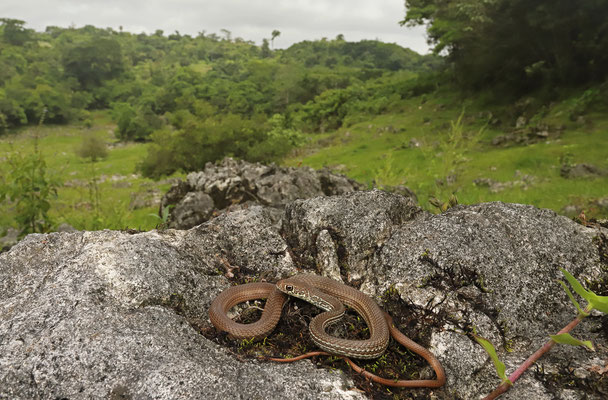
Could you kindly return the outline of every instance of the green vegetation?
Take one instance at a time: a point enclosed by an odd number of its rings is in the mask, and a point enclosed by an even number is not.
[[[454,191],[460,204],[470,204],[487,201],[500,201],[530,204],[564,213],[564,207],[570,205],[579,212],[583,208],[589,217],[607,217],[608,211],[598,200],[607,197],[608,176],[594,176],[572,179],[561,176],[560,171],[564,161],[574,164],[587,163],[608,169],[608,116],[601,107],[587,112],[583,121],[571,121],[568,115],[569,104],[581,94],[574,93],[542,111],[545,116],[535,122],[536,114],[521,111],[528,121],[527,125],[519,129],[514,128],[516,118],[509,107],[489,107],[478,100],[464,100],[448,88],[427,95],[404,100],[393,104],[389,112],[369,118],[365,121],[317,136],[313,143],[292,153],[284,162],[289,165],[308,165],[314,168],[328,167],[368,184],[383,187],[405,185],[415,192],[421,205],[432,211],[429,199],[434,197],[445,203]],[[493,146],[492,141],[512,131],[516,138],[540,127],[547,130],[549,137],[526,144],[508,143]],[[456,146],[458,142],[450,139],[453,134],[453,126],[458,120],[468,148],[456,148],[446,152],[446,146]],[[463,102],[465,106],[464,116],[460,117]]]
[[[224,37],[202,33],[195,37],[176,33],[165,37],[161,30],[151,35],[122,32],[88,26],[79,29],[48,27],[44,33],[25,29],[24,21],[3,18],[0,22],[0,131],[32,123],[43,108],[47,108],[47,123],[60,123],[88,120],[88,111],[96,109],[111,109],[114,122],[118,125],[117,135],[121,140],[154,142],[149,155],[140,166],[145,176],[157,177],[181,170],[201,169],[205,163],[230,156],[265,162],[277,161],[297,144],[291,140],[279,141],[272,120],[276,114],[283,114],[282,127],[286,132],[310,131],[339,128],[348,115],[383,112],[395,94],[391,89],[396,79],[435,67],[441,62],[438,57],[421,55],[395,45],[375,41],[347,42],[342,38],[300,43],[287,50],[271,51],[267,44],[261,47],[239,38],[232,39],[230,31],[223,31]],[[174,154],[188,148],[190,154]],[[271,40],[281,34],[273,31]]]
[[[502,382],[494,391],[484,398],[484,400],[493,400],[510,389],[523,373],[551,349],[556,343],[577,346],[584,346],[591,350],[594,350],[593,344],[589,341],[581,341],[571,336],[569,332],[573,329],[585,318],[589,316],[591,311],[596,310],[604,313],[608,313],[608,296],[600,296],[590,290],[586,290],[569,272],[562,268],[560,270],[570,285],[578,295],[585,299],[588,304],[583,310],[568,287],[563,281],[559,281],[577,310],[577,317],[555,335],[549,335],[550,340],[547,342],[523,363],[508,377],[505,375],[505,365],[499,359],[493,345],[487,340],[475,334],[473,336],[489,355],[493,362],[497,373]]]
[[[89,26],[78,28],[47,27],[43,33],[27,29],[24,21],[0,18],[0,157],[9,162],[0,164],[2,191],[0,226],[23,227],[23,194],[28,190],[37,197],[35,223],[22,232],[53,229],[63,221],[80,229],[125,228],[151,229],[159,223],[155,207],[138,196],[158,197],[156,179],[202,169],[206,163],[228,156],[254,161],[333,168],[369,185],[392,190],[403,184],[415,191],[423,208],[444,210],[456,204],[498,200],[531,204],[575,216],[584,211],[588,218],[608,216],[607,177],[608,129],[608,41],[605,3],[591,2],[575,7],[566,1],[529,3],[505,0],[448,2],[434,0],[408,0],[403,24],[426,24],[436,54],[423,56],[397,45],[368,40],[352,43],[343,37],[298,43],[285,50],[274,50],[271,45],[280,32],[274,29],[260,46],[222,31],[222,36],[203,32],[195,37],[174,33],[134,34]],[[41,184],[21,185],[14,178],[25,169],[35,170]],[[577,179],[567,174],[585,162],[601,172]],[[44,114],[44,125],[35,126]],[[25,162],[37,158],[37,165]]]
[[[427,32],[436,52],[447,52],[447,58],[452,70],[451,75],[462,87],[475,90],[491,88],[502,98],[506,95],[519,96],[534,90],[543,94],[545,99],[553,100],[558,88],[578,86],[591,82],[601,81],[608,75],[608,22],[605,17],[608,12],[608,3],[600,1],[574,2],[567,0],[540,0],[533,2],[522,0],[468,0],[449,2],[441,0],[406,0],[407,13],[401,24],[416,25],[427,25]]]
[[[54,230],[60,223],[67,223],[76,228],[89,230],[102,229],[120,229],[131,228],[145,230],[154,229],[159,223],[158,217],[149,215],[158,213],[158,205],[152,200],[161,196],[170,186],[170,180],[156,182],[135,174],[136,166],[146,154],[147,144],[118,142],[113,133],[114,126],[105,112],[91,112],[91,128],[73,125],[63,126],[46,126],[23,128],[14,133],[0,137],[0,159],[10,158],[15,154],[22,158],[40,157],[45,164],[46,176],[56,182],[62,182],[56,188],[57,195],[48,197],[50,208],[47,214],[52,225],[44,228]],[[106,145],[107,156],[92,162],[90,158],[82,158],[77,153],[91,136]],[[13,201],[0,202],[0,227],[18,227],[16,205]],[[0,165],[0,182],[8,183],[16,177],[11,168],[11,164],[3,162]]]

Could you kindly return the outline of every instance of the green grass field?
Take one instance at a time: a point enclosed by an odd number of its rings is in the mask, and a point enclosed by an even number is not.
[[[548,139],[533,144],[502,147],[491,145],[492,138],[505,133],[504,124],[498,128],[488,125],[481,106],[470,103],[465,105],[461,125],[453,126],[463,111],[463,104],[455,97],[436,94],[402,101],[389,112],[332,132],[310,135],[309,145],[296,149],[283,163],[287,165],[306,165],[316,168],[328,167],[357,180],[378,187],[400,185],[409,186],[418,196],[420,205],[426,209],[436,211],[427,201],[433,196],[445,201],[454,190],[461,204],[500,201],[529,204],[563,213],[569,204],[571,217],[583,208],[588,218],[608,218],[608,176],[567,179],[560,175],[561,162],[586,163],[608,170],[608,116],[601,112],[587,114],[584,123],[570,121],[566,116],[564,102],[556,105],[545,114],[542,120],[553,127],[564,125],[560,135],[552,133]],[[114,126],[105,112],[92,113],[92,126],[88,128],[76,125],[31,127],[0,137],[0,172],[6,171],[6,160],[10,152],[32,153],[36,142],[46,161],[48,170],[62,182],[57,197],[52,200],[50,214],[55,225],[65,222],[78,229],[152,229],[159,224],[157,200],[171,187],[169,178],[158,182],[138,176],[136,166],[146,154],[146,143],[119,143],[114,136]],[[93,134],[110,144],[109,157],[94,163],[81,158],[74,151],[82,142],[82,136]],[[0,227],[16,226],[11,204],[0,202]],[[462,138],[449,141],[450,132],[465,133]],[[446,176],[452,176],[450,183],[445,183]],[[477,133],[480,139],[470,143]]]
[[[421,205],[430,210],[428,199],[433,196],[445,201],[454,189],[461,204],[495,201],[523,203],[562,212],[568,204],[584,209],[587,217],[607,218],[608,210],[597,205],[597,199],[608,198],[608,176],[573,179],[567,179],[560,176],[561,161],[567,159],[572,163],[589,163],[608,170],[608,115],[599,112],[587,115],[583,124],[569,121],[560,103],[550,110],[542,121],[554,127],[563,125],[565,129],[557,136],[553,132],[548,140],[526,145],[495,146],[491,144],[493,138],[505,133],[503,125],[498,129],[486,125],[487,118],[480,117],[480,105],[466,104],[463,120],[464,130],[470,134],[478,133],[483,127],[480,141],[470,149],[461,150],[449,148],[447,140],[452,122],[456,122],[464,106],[459,100],[435,94],[424,101],[419,97],[405,101],[389,114],[376,116],[365,122],[352,125],[314,138],[307,148],[297,150],[284,162],[289,165],[306,165],[316,168],[328,167],[368,184],[377,186],[402,184],[408,186],[417,194]],[[456,182],[449,187],[439,185],[435,182],[449,175],[456,175]],[[459,163],[450,163],[446,147],[458,153]],[[492,180],[492,187],[481,184]]]
[[[129,228],[145,230],[153,229],[160,221],[150,214],[158,214],[158,206],[154,204],[153,198],[159,199],[171,185],[166,181],[157,182],[139,176],[136,172],[136,164],[146,155],[146,145],[139,143],[119,143],[113,134],[114,127],[105,112],[93,113],[93,126],[89,128],[74,125],[31,127],[23,129],[11,135],[0,137],[0,159],[4,159],[11,150],[23,153],[33,152],[37,136],[38,146],[47,164],[47,170],[62,182],[57,195],[51,202],[50,215],[56,225],[65,222],[78,229],[92,230],[103,229],[120,229]],[[107,158],[93,163],[76,155],[75,149],[79,146],[85,133],[101,137],[110,147]],[[0,204],[0,226],[15,226],[10,205]]]

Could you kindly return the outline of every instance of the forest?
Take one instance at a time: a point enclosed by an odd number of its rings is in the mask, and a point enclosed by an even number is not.
[[[81,28],[48,27],[43,33],[26,29],[24,21],[3,19],[0,64],[0,129],[5,131],[21,125],[37,124],[44,110],[46,123],[87,122],[89,109],[109,109],[116,125],[118,138],[127,141],[150,141],[154,143],[140,168],[146,176],[158,177],[182,169],[188,171],[199,169],[207,162],[220,159],[227,155],[250,160],[267,162],[279,159],[301,140],[301,132],[323,131],[341,126],[346,118],[383,112],[398,93],[394,86],[415,73],[435,70],[442,60],[432,55],[422,56],[408,49],[378,41],[346,42],[343,38],[299,43],[284,51],[271,51],[268,39],[261,47],[239,38],[232,39],[228,30],[221,36],[202,33],[195,38],[177,33],[166,35],[160,30],[151,35],[122,32],[88,26]]]
[[[302,155],[302,148],[318,149],[341,135],[366,141],[362,148],[372,152],[369,135],[358,134],[384,118],[398,120],[399,132],[417,132],[429,124],[429,131],[406,139],[433,143],[430,150],[413,158],[416,162],[428,161],[431,153],[442,154],[426,183],[413,183],[424,199],[453,195],[465,181],[439,188],[438,181],[461,175],[460,168],[471,159],[472,146],[509,134],[518,119],[524,118],[526,133],[551,131],[564,120],[566,125],[599,114],[593,129],[602,129],[608,102],[608,2],[596,0],[583,2],[536,0],[469,0],[450,2],[435,0],[408,0],[401,25],[425,25],[434,52],[425,56],[397,45],[371,40],[348,42],[343,35],[297,43],[286,49],[274,49],[273,41],[281,32],[274,30],[260,46],[223,29],[219,34],[202,31],[196,36],[158,30],[152,34],[137,34],[109,28],[48,26],[42,33],[28,28],[26,21],[0,17],[0,139],[29,128],[44,126],[74,126],[92,128],[100,111],[111,118],[117,142],[145,144],[145,155],[136,161],[136,172],[144,177],[155,179],[202,169],[205,164],[228,156],[253,161],[325,166],[334,153],[325,154],[325,161]],[[404,174],[423,174],[408,166],[398,169],[390,159],[411,145],[391,143],[370,175],[351,168],[351,174],[376,186],[402,183]],[[0,179],[0,202],[19,197],[10,171],[3,167]],[[445,112],[405,122],[405,110],[422,110],[429,105]],[[560,157],[562,167],[583,157],[582,151],[550,151],[554,160]],[[104,150],[93,139],[83,151],[93,160],[104,157]],[[52,224],[37,227],[32,223],[26,231],[49,230]],[[47,199],[29,207],[50,209]],[[607,140],[604,130],[597,151],[601,152]],[[43,181],[51,194],[59,185],[49,186]]]

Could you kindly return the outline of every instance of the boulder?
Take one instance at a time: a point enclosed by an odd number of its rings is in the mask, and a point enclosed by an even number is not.
[[[595,177],[599,177],[608,175],[608,170],[595,166],[591,164],[583,163],[578,164],[565,164],[561,166],[560,173],[561,176],[568,179],[573,179]]]
[[[359,399],[385,396],[387,388],[377,385],[358,386],[362,379],[349,371],[318,368],[310,359],[287,365],[241,358],[236,347],[227,347],[208,322],[208,306],[218,293],[237,281],[263,280],[272,281],[306,270],[330,276],[355,286],[386,306],[402,331],[431,350],[446,368],[447,384],[439,389],[390,389],[394,395],[424,399],[473,399],[489,393],[499,383],[487,354],[469,336],[473,329],[494,343],[509,373],[577,314],[558,282],[563,267],[587,286],[605,295],[608,261],[605,255],[608,232],[600,227],[584,227],[550,211],[517,204],[493,203],[455,207],[438,216],[420,210],[410,198],[374,190],[289,202],[278,224],[275,209],[255,205],[220,215],[190,230],[160,230],[133,234],[119,231],[75,232],[29,235],[6,253],[0,254],[0,399],[68,398],[73,399],[175,399],[275,398],[296,399]],[[577,347],[557,346],[519,380],[503,399],[600,399],[606,396],[607,316],[595,312],[574,329],[574,336],[596,343],[594,354]],[[420,376],[432,375],[428,367],[421,368]],[[397,298],[387,303],[388,292]],[[281,340],[270,334],[269,341]]]
[[[363,189],[364,185],[342,175],[335,174],[326,169],[316,171],[309,167],[295,168],[253,163],[226,158],[217,164],[208,163],[203,171],[189,173],[186,180],[175,183],[161,201],[159,216],[165,207],[171,207],[168,226],[177,229],[188,229],[207,220],[212,216],[235,205],[246,204],[258,204],[281,209],[288,203],[296,199],[309,198],[323,195],[328,196],[338,195]]]

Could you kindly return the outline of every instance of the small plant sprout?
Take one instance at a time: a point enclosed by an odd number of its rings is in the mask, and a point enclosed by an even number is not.
[[[550,335],[550,340],[533,354],[510,375],[507,377],[505,373],[505,365],[499,360],[494,347],[489,341],[473,333],[473,337],[479,342],[489,355],[495,366],[496,371],[502,382],[494,391],[484,398],[484,400],[490,400],[496,398],[510,389],[510,388],[525,371],[553,347],[555,343],[586,347],[593,352],[594,348],[590,341],[581,341],[571,336],[569,332],[595,309],[604,313],[608,313],[608,296],[600,296],[589,290],[585,290],[581,284],[565,269],[560,269],[562,273],[574,291],[581,297],[587,301],[587,305],[583,310],[568,287],[563,281],[559,281],[568,296],[578,311],[576,318],[572,321],[555,335]]]
[[[489,355],[494,364],[497,374],[501,380],[503,384],[513,385],[512,383],[506,375],[506,367],[504,363],[499,359],[495,349],[489,340],[475,334],[473,334],[474,339],[480,344]]]

